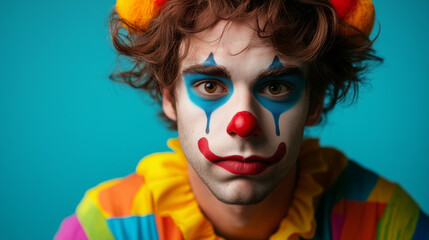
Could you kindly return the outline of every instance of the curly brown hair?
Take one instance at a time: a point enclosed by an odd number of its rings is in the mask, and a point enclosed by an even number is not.
[[[208,0],[169,0],[164,7],[159,16],[152,19],[147,29],[142,29],[120,18],[114,9],[110,17],[110,27],[113,44],[119,55],[126,56],[127,60],[131,60],[131,67],[127,69],[114,71],[110,77],[114,80],[124,82],[135,88],[140,88],[148,91],[151,96],[160,103],[162,88],[168,89],[174,98],[174,87],[178,77],[181,62],[189,51],[189,36],[214,26],[219,20],[238,21],[249,19],[254,19],[259,27],[255,29],[259,37],[269,39],[280,56],[285,56],[304,63],[304,71],[308,82],[310,97],[310,111],[315,108],[325,93],[324,115],[333,108],[339,101],[343,101],[352,89],[351,102],[356,99],[360,83],[364,80],[364,74],[372,62],[382,62],[381,58],[374,55],[373,42],[363,33],[353,27],[339,20],[333,7],[328,0]],[[354,35],[345,37],[337,31],[340,26],[354,30]],[[175,123],[161,114],[170,123],[172,128],[176,128]],[[264,19],[265,23],[261,28],[258,19]],[[184,53],[178,51],[182,43],[184,47]],[[204,15],[204,21],[200,20]]]

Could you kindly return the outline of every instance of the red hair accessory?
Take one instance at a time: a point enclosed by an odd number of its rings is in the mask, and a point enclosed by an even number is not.
[[[375,13],[374,6],[372,0],[330,0],[336,12],[339,19],[348,24],[353,26],[362,32],[367,36],[371,33],[374,23],[375,17]],[[340,25],[340,33],[345,36],[349,36],[356,35],[355,29],[342,25]]]

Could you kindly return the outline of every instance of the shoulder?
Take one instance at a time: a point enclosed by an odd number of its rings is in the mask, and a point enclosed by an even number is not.
[[[151,213],[152,209],[150,199],[150,195],[146,187],[145,180],[143,176],[134,173],[124,177],[104,182],[87,191],[77,210],[88,203],[100,209],[100,211],[105,218],[126,216],[136,214],[144,214]],[[135,204],[140,202],[147,207],[145,212]],[[141,198],[137,200],[136,198]],[[146,199],[146,201],[142,200]]]
[[[115,231],[124,231],[123,226],[132,225],[134,221],[139,221],[143,225],[152,229],[154,225],[153,214],[153,208],[150,194],[146,187],[144,177],[134,173],[122,178],[115,179],[104,182],[87,191],[85,195],[77,207],[74,215],[64,220],[55,239],[75,239],[60,237],[65,235],[83,233],[90,239],[114,239]],[[64,234],[64,232],[69,232],[69,234]]]
[[[423,213],[415,202],[403,188],[397,184],[391,182],[371,171],[361,166],[353,161],[349,160],[330,188],[327,189],[321,202],[322,205],[319,213],[324,212],[325,221],[329,221],[332,237],[336,236],[342,239],[365,239],[373,238],[384,239],[425,239],[429,238],[428,232],[429,224],[427,216]],[[335,165],[331,165],[330,168],[335,168]]]
[[[107,240],[116,238],[121,239],[182,239],[182,233],[171,216],[161,209],[173,201],[179,194],[175,194],[179,190],[186,190],[191,187],[183,183],[187,181],[186,170],[186,159],[181,151],[179,142],[175,138],[167,143],[175,152],[155,153],[142,159],[138,165],[136,172],[125,177],[111,180],[102,183],[87,191],[72,216],[64,220],[55,237],[57,240],[80,239],[100,239]]]

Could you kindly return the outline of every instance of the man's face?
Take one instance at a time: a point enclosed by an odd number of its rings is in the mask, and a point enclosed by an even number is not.
[[[217,199],[228,204],[255,204],[266,198],[285,178],[294,165],[299,153],[309,105],[305,79],[300,72],[302,64],[279,57],[269,40],[259,38],[251,25],[247,22],[240,23],[234,22],[227,24],[223,20],[214,27],[191,37],[190,51],[182,63],[180,71],[181,75],[175,89],[176,105],[175,118],[177,119],[179,139],[192,171],[196,173]]]

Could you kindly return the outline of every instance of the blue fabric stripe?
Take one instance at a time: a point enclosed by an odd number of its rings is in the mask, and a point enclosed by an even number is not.
[[[338,196],[336,192],[331,190],[327,190],[324,194],[320,201],[315,213],[316,227],[315,236],[311,239],[314,240],[332,239],[331,224],[331,217],[330,219],[332,209],[334,204],[338,201]]]
[[[413,235],[412,240],[425,240],[429,239],[429,217],[426,215],[420,210],[419,217],[416,228]]]
[[[154,214],[150,214],[143,216],[133,216],[122,218],[111,218],[107,220],[108,225],[112,233],[117,240],[157,240],[159,239],[156,226]]]
[[[366,201],[368,197],[377,183],[379,178],[377,175],[370,171],[363,168],[352,161],[349,161],[347,166],[341,177],[339,178],[338,187],[339,197],[350,200],[361,201]]]

